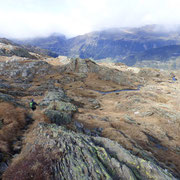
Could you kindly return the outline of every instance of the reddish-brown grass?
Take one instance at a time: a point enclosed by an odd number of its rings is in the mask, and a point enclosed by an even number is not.
[[[21,130],[25,125],[26,123],[25,118],[26,114],[24,109],[18,107],[18,108],[11,104],[4,102],[2,103],[0,103],[0,118],[3,123],[3,125],[1,129],[0,130],[0,151],[6,152],[9,151],[9,143],[13,141],[16,137],[20,135]]]
[[[10,179],[17,180],[50,180],[51,174],[52,176],[51,168],[52,164],[50,154],[49,152],[44,152],[43,148],[39,146],[35,146],[32,151],[28,152],[24,154],[20,153],[21,158],[14,159],[14,160],[7,170],[3,175],[3,180],[12,180]]]

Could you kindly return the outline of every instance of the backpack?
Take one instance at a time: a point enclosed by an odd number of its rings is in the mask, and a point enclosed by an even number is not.
[[[33,106],[33,102],[30,102],[30,108],[34,107]]]

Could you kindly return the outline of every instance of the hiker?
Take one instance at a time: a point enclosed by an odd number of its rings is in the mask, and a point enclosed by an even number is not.
[[[30,107],[33,111],[36,110],[36,105],[39,105],[32,99],[30,103]]]

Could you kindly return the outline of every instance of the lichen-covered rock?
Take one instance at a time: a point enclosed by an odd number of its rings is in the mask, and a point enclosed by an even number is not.
[[[122,147],[117,143],[105,138],[99,137],[92,137],[66,130],[65,128],[41,123],[28,135],[25,145],[19,157],[15,158],[13,162],[4,174],[3,176],[3,180],[8,180],[10,179],[17,180],[26,178],[37,179],[37,177],[41,177],[41,179],[64,180],[99,180],[104,179],[109,180],[113,179],[132,180],[140,179],[147,180],[153,179],[160,180],[175,180],[175,177],[152,162],[144,160],[133,155]],[[30,158],[35,157],[37,158],[30,159]]]
[[[98,100],[91,98],[88,99],[88,100],[91,104],[92,102],[92,106],[95,110],[96,109],[100,107],[100,104]]]
[[[146,82],[150,80],[160,81],[164,81],[168,79],[168,78],[171,79],[172,79],[172,77],[171,73],[170,73],[167,71],[163,71],[158,69],[148,68],[143,68],[138,72],[138,76],[141,77],[143,77],[145,81]]]
[[[71,99],[67,97],[65,93],[62,89],[58,89],[58,90],[49,91],[40,104],[40,106],[46,106],[46,107],[53,103],[56,103],[62,101],[69,102],[70,100]]]
[[[58,125],[65,125],[71,122],[72,120],[72,114],[70,113],[60,112],[56,110],[47,110],[43,113],[50,119],[51,123],[54,123]]]
[[[76,112],[77,110],[77,108],[72,104],[68,102],[58,101],[54,101],[52,102],[51,102],[47,108],[48,109],[53,109],[58,111],[69,112]]]
[[[58,125],[64,125],[69,123],[72,121],[72,117],[73,113],[77,111],[77,110],[76,106],[70,103],[70,98],[66,96],[66,95],[62,89],[58,89],[58,90],[51,91],[47,93],[47,94],[43,100],[40,104],[41,107],[44,108],[45,108],[44,114],[50,119],[51,123],[54,123]]]
[[[35,75],[45,75],[49,73],[51,73],[52,69],[49,67],[51,67],[47,62],[43,61],[35,61],[20,59],[12,58],[11,60],[3,62],[0,62],[0,75],[10,78],[15,79],[33,79]]]

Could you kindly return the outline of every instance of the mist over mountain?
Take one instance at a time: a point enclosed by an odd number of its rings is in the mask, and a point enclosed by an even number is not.
[[[150,60],[167,61],[175,57],[179,57],[179,48],[175,45],[180,45],[180,29],[177,25],[175,29],[168,29],[163,26],[157,25],[150,25],[137,28],[113,28],[105,30],[100,31],[96,31],[82,35],[74,37],[69,39],[62,35],[54,34],[48,37],[44,38],[40,38],[28,39],[18,42],[22,44],[27,44],[40,47],[40,48],[49,50],[59,55],[64,56],[72,57],[89,58],[99,61],[103,59],[115,62],[122,62],[128,65],[134,65],[137,61]]]

